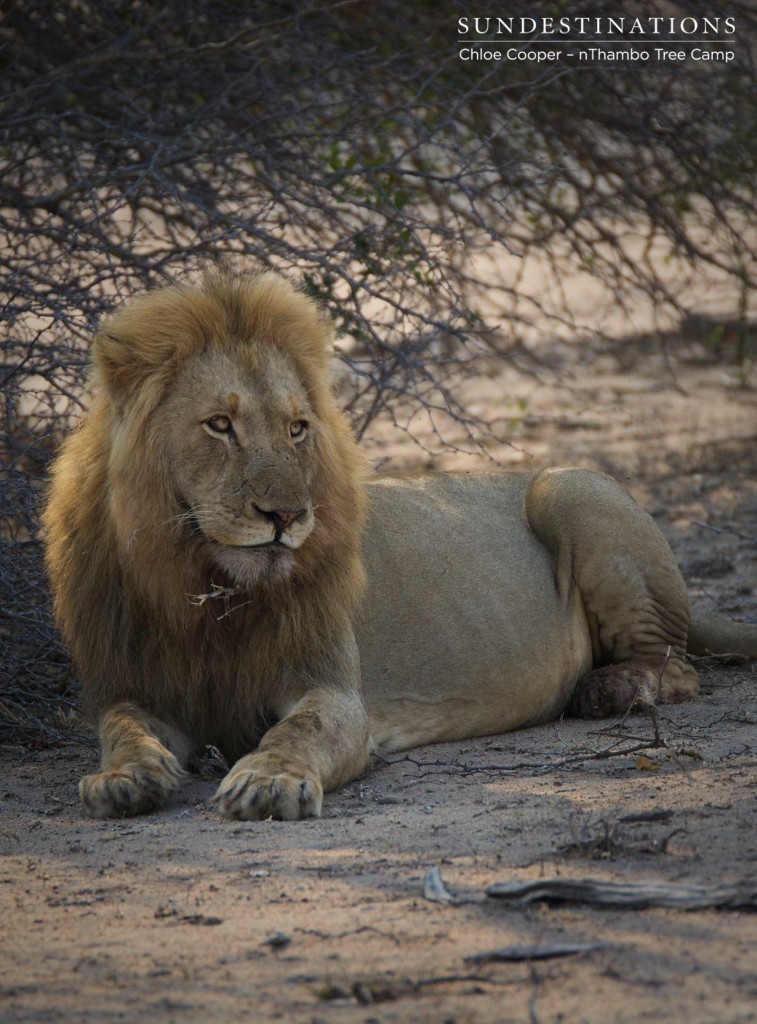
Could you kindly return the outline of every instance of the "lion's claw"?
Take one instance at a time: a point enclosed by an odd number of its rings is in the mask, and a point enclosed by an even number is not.
[[[258,820],[270,817],[281,820],[295,820],[303,818],[320,816],[322,803],[322,788],[319,782],[312,778],[300,778],[285,771],[275,774],[255,769],[232,769],[220,785],[213,799],[223,815],[242,820]]]
[[[90,817],[99,818],[131,816],[152,811],[161,807],[182,779],[184,773],[175,757],[167,751],[152,764],[132,763],[121,766],[118,770],[102,771],[83,777],[79,785],[80,798],[85,811]]]

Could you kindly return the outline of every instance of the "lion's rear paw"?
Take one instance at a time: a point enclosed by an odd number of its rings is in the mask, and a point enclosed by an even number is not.
[[[599,718],[622,714],[647,705],[663,702],[672,703],[695,696],[698,691],[698,674],[689,666],[677,661],[660,658],[646,662],[622,662],[595,669],[580,679],[577,684],[565,712],[577,717]]]
[[[220,785],[214,800],[223,814],[233,818],[245,820],[258,820],[272,817],[281,820],[295,820],[303,818],[320,816],[322,803],[322,787],[315,778],[300,778],[285,771],[274,773],[251,769],[232,769]]]
[[[177,787],[184,774],[176,758],[167,751],[157,764],[145,765],[138,763],[125,764],[117,770],[102,771],[83,777],[79,785],[80,798],[86,814],[95,818],[121,817],[150,812],[163,806],[171,792]]]

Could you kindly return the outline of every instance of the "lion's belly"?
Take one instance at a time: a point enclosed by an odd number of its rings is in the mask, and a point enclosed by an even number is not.
[[[529,529],[523,510],[523,496],[531,477],[523,474],[430,477],[404,480],[379,480],[369,486],[371,505],[365,552],[369,583],[363,616],[358,628],[364,691],[374,744],[382,750],[396,750],[419,744],[508,731],[559,715],[577,678],[591,666],[591,647],[585,615],[577,592],[562,603],[555,588],[550,555]]]

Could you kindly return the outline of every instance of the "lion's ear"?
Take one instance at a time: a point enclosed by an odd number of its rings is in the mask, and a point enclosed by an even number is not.
[[[100,379],[105,385],[112,397],[126,397],[139,385],[142,374],[138,372],[133,350],[127,338],[122,337],[104,326],[96,335],[93,346],[93,361],[99,373]]]
[[[96,336],[93,347],[93,358],[100,382],[104,386],[115,406],[122,410],[131,405],[138,398],[149,402],[153,391],[158,401],[165,381],[170,378],[175,359],[175,347],[161,346],[146,346],[136,339],[107,325]]]
[[[175,375],[178,362],[202,346],[202,340],[207,329],[204,305],[188,290],[175,286],[146,293],[133,300],[102,323],[93,343],[93,360],[101,381],[112,399],[120,407],[126,406],[138,396],[148,400],[153,392],[158,399],[163,388]]]

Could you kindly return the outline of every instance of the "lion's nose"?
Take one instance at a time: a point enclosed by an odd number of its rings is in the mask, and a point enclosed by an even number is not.
[[[278,534],[290,527],[296,520],[305,515],[306,509],[282,510],[265,510],[256,505],[261,514],[272,522]]]

